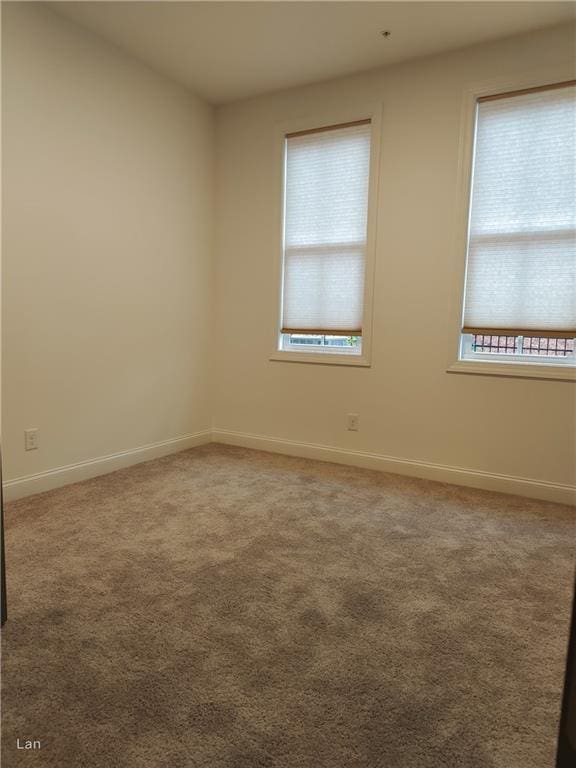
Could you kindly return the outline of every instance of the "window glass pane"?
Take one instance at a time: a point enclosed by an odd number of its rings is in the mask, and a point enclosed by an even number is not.
[[[351,336],[320,334],[298,334],[282,334],[281,341],[281,348],[288,351],[329,352],[338,354],[357,355],[361,354],[362,350],[362,336]]]
[[[571,365],[576,364],[576,344],[575,339],[477,334],[462,334],[461,359],[468,360],[499,360],[525,362],[536,362],[540,364]]]

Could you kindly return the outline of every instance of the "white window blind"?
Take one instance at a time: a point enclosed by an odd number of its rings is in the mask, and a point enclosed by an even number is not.
[[[371,126],[368,120],[355,123],[286,135],[284,239],[282,333],[308,332],[350,335],[360,335],[362,331],[367,225]]]
[[[570,83],[506,95],[481,99],[478,104],[471,202],[463,329],[464,333],[497,333],[517,335],[568,337],[576,335],[576,86]]]

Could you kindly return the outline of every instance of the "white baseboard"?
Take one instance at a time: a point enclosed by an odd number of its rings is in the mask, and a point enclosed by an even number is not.
[[[6,481],[3,485],[5,500],[12,500],[104,474],[145,461],[211,442],[216,442],[306,458],[361,467],[460,485],[512,494],[576,506],[576,486],[486,472],[464,468],[352,450],[215,428],[105,456]]]
[[[211,430],[189,434],[109,455],[61,467],[35,474],[16,478],[3,483],[4,499],[11,500],[49,490],[100,475],[109,473],[122,468],[197,446],[211,442]]]
[[[221,443],[285,454],[294,456],[350,465],[459,485],[517,495],[571,505],[576,505],[576,486],[475,470],[360,451],[342,449],[323,445],[306,443],[216,428],[212,432],[212,441]]]

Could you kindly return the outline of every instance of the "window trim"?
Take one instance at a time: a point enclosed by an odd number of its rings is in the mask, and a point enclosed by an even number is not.
[[[568,380],[576,380],[576,368],[573,363],[565,362],[544,363],[545,357],[540,357],[533,355],[526,355],[525,359],[521,360],[519,355],[506,354],[495,360],[495,353],[479,353],[478,359],[473,360],[463,356],[449,368],[449,372],[474,373],[486,375],[498,375],[510,377],[537,378]],[[461,347],[466,347],[466,342],[461,338]]]
[[[363,104],[340,111],[315,115],[275,124],[274,157],[276,210],[274,232],[276,238],[274,278],[277,286],[270,361],[365,367],[371,367],[373,312],[377,230],[378,196],[380,173],[380,148],[382,137],[382,105],[378,103]],[[283,291],[284,260],[283,245],[285,157],[285,134],[368,119],[371,121],[371,155],[370,160],[367,223],[366,260],[362,333],[362,351],[361,355],[306,351],[298,352],[280,349]]]
[[[449,345],[446,372],[453,373],[576,381],[576,367],[565,365],[526,363],[506,360],[494,361],[460,359],[460,351],[464,303],[472,174],[474,161],[476,106],[479,98],[530,88],[537,88],[573,79],[575,73],[560,69],[550,69],[545,71],[537,71],[510,78],[496,78],[471,84],[464,90],[462,98],[455,207],[456,213],[455,223],[453,277],[449,324]]]
[[[554,358],[553,356],[517,352],[517,340],[522,337],[519,334],[511,337],[515,339],[516,345],[516,351],[503,353],[485,352],[480,352],[476,353],[471,350],[472,344],[471,338],[474,334],[462,334],[461,343],[461,355],[460,360],[467,362],[485,361],[493,363],[513,363],[554,366],[563,366],[567,368],[575,367],[576,354],[572,353]],[[544,362],[551,359],[554,360],[551,362]],[[467,354],[475,355],[468,357]]]

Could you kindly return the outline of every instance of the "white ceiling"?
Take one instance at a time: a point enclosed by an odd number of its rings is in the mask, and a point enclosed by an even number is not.
[[[386,65],[404,60],[565,22],[576,18],[576,4],[571,2],[392,2],[173,2],[162,0],[142,2],[133,0],[129,2],[63,2],[49,3],[57,12],[91,29],[175,80],[187,86],[212,103],[219,104],[289,87],[332,78]],[[385,28],[392,32],[387,40],[379,34]]]

